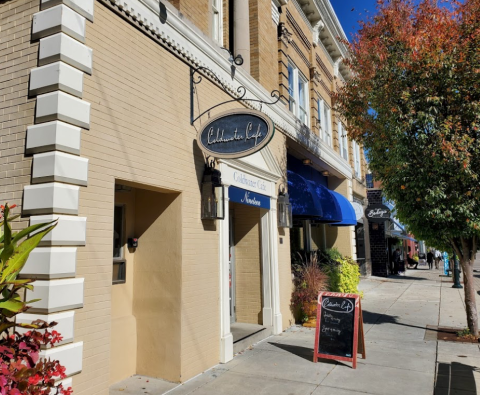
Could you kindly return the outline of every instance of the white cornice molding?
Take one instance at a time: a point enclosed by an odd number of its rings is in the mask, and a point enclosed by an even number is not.
[[[165,3],[168,13],[167,23],[161,24],[159,16],[159,5],[158,0],[100,0],[107,4],[113,3],[127,14],[134,18],[157,37],[169,45],[170,49],[182,56],[189,63],[195,66],[205,66],[217,75],[224,85],[232,94],[237,92],[237,88],[242,84],[247,90],[247,97],[267,102],[272,101],[270,93],[253,78],[241,68],[236,69],[235,81],[231,79],[230,63],[225,52],[190,22],[183,17],[172,5]],[[321,140],[310,131],[307,138],[303,130],[305,126],[289,112],[281,102],[274,105],[261,105],[245,101],[244,105],[260,110],[270,117],[278,127],[289,137],[298,142],[312,153],[320,158],[324,157],[333,158],[321,152]],[[338,169],[347,178],[351,178],[351,169],[347,172],[342,171],[343,167],[340,161],[340,156],[337,155],[338,166],[333,159],[329,165]]]

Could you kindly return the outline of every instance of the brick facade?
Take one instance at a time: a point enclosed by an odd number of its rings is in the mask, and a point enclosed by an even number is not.
[[[26,132],[27,126],[33,124],[34,120],[35,98],[29,98],[28,91],[30,68],[37,66],[38,42],[32,44],[30,40],[33,14],[39,11],[40,0],[27,1],[15,0],[0,3],[0,28],[1,32],[0,53],[0,123],[1,127],[0,144],[0,204],[8,203],[20,206],[14,211],[19,212],[22,206],[23,186],[30,184],[31,164],[31,157],[24,155]],[[26,220],[20,223],[16,222],[13,226],[20,227],[26,226]]]

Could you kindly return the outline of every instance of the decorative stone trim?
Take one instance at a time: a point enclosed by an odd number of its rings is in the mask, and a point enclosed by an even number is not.
[[[43,10],[61,4],[63,4],[71,8],[79,14],[92,22],[93,22],[94,18],[94,0],[41,0],[41,9]]]
[[[34,216],[30,217],[30,225],[49,222],[59,219],[56,227],[42,239],[39,246],[84,246],[86,243],[86,217],[80,217],[61,215],[50,214],[48,215]]]
[[[80,155],[81,135],[81,128],[59,121],[54,121],[50,122],[27,127],[26,150],[27,154],[39,153],[56,150],[76,155]]]
[[[24,214],[48,214],[50,213],[78,215],[79,195],[79,188],[78,186],[55,183],[48,183],[46,184],[32,185],[24,187],[24,201],[23,210]]]
[[[76,266],[77,248],[73,247],[45,247],[41,248],[37,248],[32,251],[25,265],[20,274],[20,277],[25,278],[45,279],[45,280],[75,277],[76,271]]]
[[[79,41],[83,43],[85,42],[85,28],[86,30],[85,18],[70,8],[63,5],[59,5],[37,13],[33,16],[32,35],[33,40],[48,36],[56,33],[63,32]]]
[[[69,183],[77,185],[86,186],[88,181],[88,159],[65,153],[56,151],[33,155],[32,183],[36,184],[39,183],[56,181]]]
[[[44,94],[37,97],[36,122],[38,123],[58,120],[66,122],[86,129],[90,129],[90,103],[84,101],[66,93],[59,91]]]
[[[37,95],[54,91],[59,90],[81,98],[83,94],[83,72],[62,62],[57,62],[47,65],[31,70],[30,83],[30,95]]]
[[[82,371],[83,342],[74,343],[74,312],[69,310],[83,308],[84,292],[84,278],[75,278],[76,268],[77,248],[68,246],[84,246],[86,242],[86,217],[77,217],[79,208],[79,186],[86,186],[88,181],[88,159],[80,157],[81,128],[90,128],[90,103],[82,100],[84,73],[92,74],[92,50],[85,46],[86,18],[93,22],[94,0],[41,0],[41,11],[33,15],[31,40],[40,39],[38,68],[31,70],[29,90],[30,95],[37,95],[35,123],[27,128],[26,153],[33,154],[32,185],[24,187],[23,214],[30,215],[30,225],[58,220],[57,225],[31,254],[21,273],[20,277],[40,279],[34,284],[34,290],[27,292],[26,299],[39,299],[26,314],[21,314],[18,320],[22,322],[31,322],[37,319],[58,323],[56,330],[62,334],[64,344],[42,352],[41,357],[59,360],[66,368],[66,374],[70,376]],[[72,386],[72,379],[64,380],[65,387]]]
[[[34,291],[27,290],[26,300],[39,299],[40,300],[31,304],[30,313],[38,313],[47,314],[75,309],[83,307],[84,285],[84,278],[75,278],[73,279],[67,279],[48,281],[35,281]]]
[[[64,62],[88,74],[92,74],[92,49],[63,33],[60,33],[47,37],[41,39],[39,47],[39,66],[58,61]]]
[[[62,365],[66,368],[65,375],[70,376],[80,373],[82,371],[83,355],[83,342],[75,343],[57,347],[50,349],[41,351],[39,357],[54,360],[59,360]]]
[[[23,313],[16,316],[17,323],[30,323],[36,320],[42,320],[48,323],[56,322],[55,330],[62,335],[63,339],[58,345],[61,345],[73,342],[74,334],[74,319],[75,311],[69,311],[65,312],[45,315],[35,314],[29,314]],[[22,332],[21,328],[18,329]]]

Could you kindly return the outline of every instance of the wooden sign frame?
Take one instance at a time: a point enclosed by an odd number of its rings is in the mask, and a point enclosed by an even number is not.
[[[356,294],[350,294],[330,292],[320,292],[318,296],[317,305],[317,316],[313,362],[317,362],[319,358],[351,362],[352,362],[354,370],[356,368],[357,353],[362,354],[362,359],[366,359],[364,334],[363,325],[363,318],[361,306],[360,296]],[[320,334],[321,315],[322,307],[322,301],[323,297],[331,297],[355,299],[354,318],[353,352],[352,358],[341,356],[318,353]]]

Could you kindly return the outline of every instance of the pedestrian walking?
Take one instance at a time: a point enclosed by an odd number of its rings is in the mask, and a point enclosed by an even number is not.
[[[430,271],[433,267],[434,255],[431,250],[432,249],[429,249],[427,255],[427,261],[429,269]]]
[[[439,269],[439,265],[441,258],[442,260],[442,255],[440,251],[439,250],[435,250],[434,258],[435,260],[435,268],[438,269]]]
[[[394,275],[398,275],[399,266],[400,262],[401,255],[400,250],[401,249],[397,248],[396,249],[393,253],[392,259],[393,263],[392,274]]]

